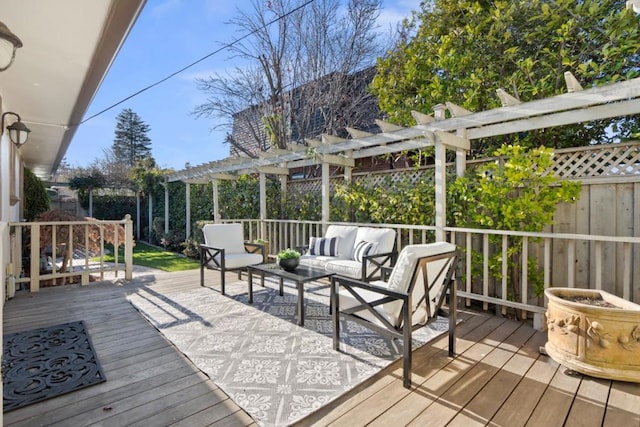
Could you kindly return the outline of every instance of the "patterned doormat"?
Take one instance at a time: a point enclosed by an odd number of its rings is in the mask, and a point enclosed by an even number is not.
[[[2,372],[3,376],[3,412],[7,412],[27,405],[106,381],[83,321],[77,321],[48,327],[4,335],[3,340]]]
[[[253,417],[259,426],[286,426],[298,421],[327,404],[373,375],[402,355],[402,342],[394,342],[354,322],[342,322],[341,330],[342,352],[334,351],[332,345],[332,324],[329,312],[329,285],[325,283],[312,283],[305,285],[305,327],[297,327],[296,316],[297,292],[292,284],[285,283],[285,296],[278,296],[278,284],[270,281],[265,288],[254,287],[254,304],[248,304],[246,281],[227,284],[227,296],[222,296],[218,289],[203,288],[167,295],[155,293],[151,288],[142,289],[129,297],[130,302],[168,339],[233,400]],[[428,342],[448,330],[448,320],[443,318],[413,333],[413,349]]]

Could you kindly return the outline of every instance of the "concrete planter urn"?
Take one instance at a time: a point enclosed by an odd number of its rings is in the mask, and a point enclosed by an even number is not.
[[[548,299],[547,317],[548,339],[545,348],[549,356],[558,363],[578,372],[595,377],[632,382],[640,382],[640,305],[622,299],[603,291],[568,288],[550,288],[544,291]]]

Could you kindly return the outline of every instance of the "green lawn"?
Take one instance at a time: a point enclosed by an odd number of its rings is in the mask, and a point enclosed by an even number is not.
[[[133,252],[133,264],[136,265],[154,268],[169,272],[181,271],[199,268],[199,262],[195,260],[178,255],[173,252],[163,250],[146,244],[141,242],[136,242]],[[123,247],[119,247],[119,262],[124,262]],[[104,262],[114,262],[113,255],[105,255]]]

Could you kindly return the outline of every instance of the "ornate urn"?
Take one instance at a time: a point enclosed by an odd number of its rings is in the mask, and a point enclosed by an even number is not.
[[[548,299],[547,317],[548,339],[545,348],[549,356],[558,363],[583,374],[601,378],[635,382],[640,382],[640,305],[625,300],[603,291],[568,288],[550,288],[544,291]]]

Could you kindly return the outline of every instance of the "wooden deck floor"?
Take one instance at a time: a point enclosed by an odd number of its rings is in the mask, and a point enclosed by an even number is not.
[[[546,341],[546,334],[534,331],[529,325],[481,313],[462,311],[459,316],[465,321],[458,326],[457,358],[447,358],[445,336],[414,352],[414,386],[410,391],[402,387],[400,362],[395,363],[373,378],[326,407],[301,421],[297,425],[374,426],[414,426],[477,425],[510,426],[531,425],[640,426],[640,384],[609,381],[568,374],[548,357],[539,354],[539,348]],[[123,286],[107,283],[44,289],[38,294],[20,293],[4,305],[4,333],[8,333],[77,320],[84,320],[107,378],[107,382],[3,414],[3,425],[118,426],[129,425],[152,426],[242,426],[255,425],[251,418],[144,320],[126,300],[126,295],[143,286],[152,287],[156,292],[167,294],[199,286],[198,270],[178,273],[164,273],[141,276]],[[217,286],[218,274],[207,271],[207,282]]]

